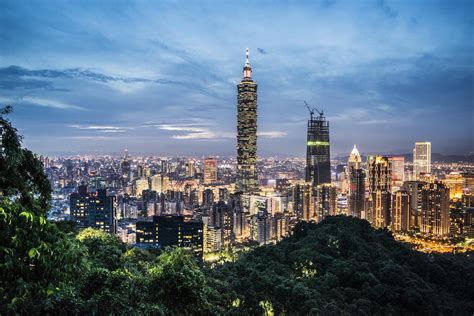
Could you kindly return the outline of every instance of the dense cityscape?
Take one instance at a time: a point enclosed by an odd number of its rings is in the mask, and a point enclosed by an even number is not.
[[[474,22],[474,1],[431,0],[417,1],[368,0],[228,1],[130,0],[84,1],[0,0],[0,239],[0,315],[374,315],[474,315]]]
[[[330,158],[329,123],[322,112],[312,108],[305,102],[310,114],[307,125],[307,159],[257,158],[257,85],[252,79],[252,70],[247,49],[242,81],[238,84],[237,109],[237,157],[137,157],[125,150],[122,157],[107,156],[103,157],[76,156],[72,157],[41,157],[53,189],[53,206],[48,218],[55,220],[73,220],[83,227],[93,227],[118,236],[126,243],[140,247],[160,247],[175,246],[191,248],[198,258],[227,258],[226,253],[247,247],[274,243],[289,235],[296,224],[301,221],[319,222],[327,216],[346,215],[368,220],[374,228],[387,228],[400,240],[414,244],[417,249],[426,252],[462,252],[474,249],[474,164],[467,162],[448,163],[431,160],[431,143],[425,141],[414,144],[413,155],[389,156],[372,154],[362,157],[355,145],[347,157]]]

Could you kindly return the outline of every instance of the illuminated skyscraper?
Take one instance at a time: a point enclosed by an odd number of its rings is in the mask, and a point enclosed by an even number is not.
[[[405,191],[397,191],[392,195],[391,216],[391,227],[392,231],[397,232],[407,232],[411,228],[411,224],[410,199],[411,197],[409,193]]]
[[[243,78],[237,86],[237,176],[237,190],[246,193],[254,193],[258,191],[258,177],[256,165],[257,155],[257,85],[252,79],[252,71],[249,60],[248,48],[246,54],[246,62],[243,69]]]
[[[296,185],[293,189],[293,196],[294,210],[296,214],[298,220],[311,221],[314,217],[314,212],[313,189],[309,183],[302,183]]]
[[[70,211],[72,220],[78,223],[79,227],[83,228],[87,227],[91,227],[113,234],[116,232],[115,212],[115,196],[108,196],[105,189],[101,189],[94,193],[90,193],[85,185],[78,186],[78,192],[70,194]]]
[[[319,112],[319,116],[314,117],[314,109],[310,111],[310,120],[308,120],[307,131],[307,151],[306,174],[306,181],[311,183],[313,188],[321,184],[326,184],[331,183],[330,158],[329,126],[329,122],[324,117],[323,112]]]
[[[355,145],[350,154],[347,165],[347,177],[349,184],[349,197],[348,199],[349,215],[360,218],[365,214],[365,183],[366,173],[361,167],[362,160],[360,155]]]
[[[328,216],[333,216],[337,215],[337,206],[336,202],[337,196],[336,187],[333,185],[327,184],[318,185],[314,190],[315,198],[314,206],[316,219],[318,222],[322,220]]]
[[[404,166],[405,160],[403,156],[399,156],[401,157],[390,157],[389,160],[391,162],[392,170],[392,187],[400,188],[405,180],[404,177]]]
[[[391,190],[391,185],[392,181],[391,176],[391,163],[387,157],[379,156],[369,157],[368,167],[369,169],[369,179],[370,207],[366,218],[376,227],[380,228],[387,227],[390,223]]]
[[[422,190],[426,182],[418,181],[405,181],[401,189],[402,191],[406,191],[410,196],[410,218],[409,229],[419,228],[421,224],[422,208]]]
[[[188,161],[187,164],[186,171],[187,177],[192,178],[193,178],[195,174],[195,170],[194,161]]]
[[[362,218],[362,216],[365,212],[365,182],[366,174],[363,169],[357,169],[351,168],[349,174],[349,197],[348,199],[349,215],[359,218]]]
[[[438,236],[446,236],[449,232],[450,225],[449,200],[449,188],[441,182],[425,183],[421,192],[421,220],[420,231],[426,234],[430,234]]]
[[[369,176],[369,192],[372,193],[378,190],[387,191],[391,191],[392,173],[392,169],[390,160],[386,157],[380,156],[371,156],[368,162]]]
[[[371,221],[372,225],[378,228],[384,228],[390,225],[391,221],[391,193],[387,191],[380,190],[376,190],[372,195],[372,208]]]
[[[350,154],[347,165],[347,166],[350,172],[351,167],[353,169],[360,169],[361,167],[362,160],[359,152],[356,147],[356,145],[354,145],[354,147]]]
[[[208,158],[204,160],[204,184],[216,183],[217,181],[217,159],[212,158]]]
[[[413,151],[413,173],[416,180],[420,179],[420,175],[425,174],[431,174],[431,142],[416,142]]]
[[[138,244],[147,245],[158,245],[163,248],[177,246],[191,249],[195,256],[202,260],[203,250],[203,232],[204,234],[203,222],[191,221],[186,221],[183,216],[169,215],[164,215],[160,216],[153,216],[151,221],[147,220],[143,221],[137,221],[136,226],[136,240]]]

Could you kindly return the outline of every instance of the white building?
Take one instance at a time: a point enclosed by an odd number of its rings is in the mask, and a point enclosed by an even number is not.
[[[416,142],[413,151],[413,171],[415,179],[419,179],[421,174],[431,174],[431,142]]]

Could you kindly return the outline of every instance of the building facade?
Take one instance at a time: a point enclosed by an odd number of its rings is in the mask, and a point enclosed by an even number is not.
[[[380,156],[373,156],[368,159],[369,191],[369,209],[367,213],[367,218],[372,225],[378,228],[383,228],[390,225],[390,216],[392,180],[391,175],[391,163],[388,157]]]
[[[366,174],[363,169],[351,169],[349,175],[349,196],[348,201],[349,215],[354,217],[361,218],[365,211],[365,182]]]
[[[393,194],[392,199],[391,213],[392,211],[391,219],[391,227],[392,231],[397,232],[406,232],[411,229],[411,224],[410,217],[411,219],[410,204],[410,194],[405,191],[398,191]]]
[[[104,189],[100,189],[96,192],[92,193],[88,192],[86,185],[80,185],[77,192],[70,195],[70,212],[72,220],[78,223],[79,227],[85,228],[90,227],[104,231],[112,234],[116,234],[115,201],[115,196],[111,196],[107,195],[107,191]]]
[[[307,127],[307,143],[306,172],[306,181],[311,183],[314,188],[321,184],[327,184],[331,183],[330,149],[329,132],[329,122],[324,118],[322,111],[319,116],[313,116],[313,112],[311,112],[310,120],[308,120]]]
[[[159,216],[153,216],[151,221],[137,221],[136,226],[136,240],[138,244],[166,247],[170,247],[174,246],[188,248],[192,250],[195,256],[202,259],[204,248],[203,237],[204,231],[202,222],[192,221],[185,221],[184,216],[174,215],[163,215]]]
[[[246,61],[243,71],[243,78],[237,86],[237,175],[236,184],[237,190],[246,193],[256,193],[258,190],[258,178],[256,162],[257,162],[257,85],[252,78],[252,71],[249,60],[248,50],[247,48]]]
[[[217,181],[217,172],[218,164],[217,159],[213,158],[208,158],[204,160],[203,164],[204,174],[203,176],[204,180],[204,184],[209,184],[218,182]]]
[[[443,183],[435,181],[434,183],[428,183],[423,186],[421,193],[421,220],[420,231],[426,234],[438,236],[445,236],[449,234],[450,225],[449,206],[449,188]]]
[[[416,142],[413,151],[413,172],[415,180],[419,180],[423,174],[431,174],[431,142]]]
[[[318,222],[322,220],[328,216],[333,216],[337,215],[337,196],[336,187],[330,184],[322,184],[317,186],[314,190],[314,203],[315,217]]]

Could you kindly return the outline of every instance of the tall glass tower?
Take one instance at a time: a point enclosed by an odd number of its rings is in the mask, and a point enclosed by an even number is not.
[[[416,180],[418,180],[422,174],[431,174],[431,142],[416,142],[413,151],[413,159],[414,175]]]
[[[241,191],[244,193],[256,193],[258,190],[258,178],[256,165],[257,155],[257,84],[251,79],[252,71],[249,60],[249,52],[247,48],[246,53],[246,61],[243,70],[243,78],[237,86],[237,184],[237,191]]]
[[[314,188],[320,184],[331,183],[330,158],[329,126],[329,122],[325,118],[322,112],[318,112],[319,116],[314,117],[314,109],[310,110],[311,116],[307,126],[307,151],[306,174],[306,181],[311,183]]]

